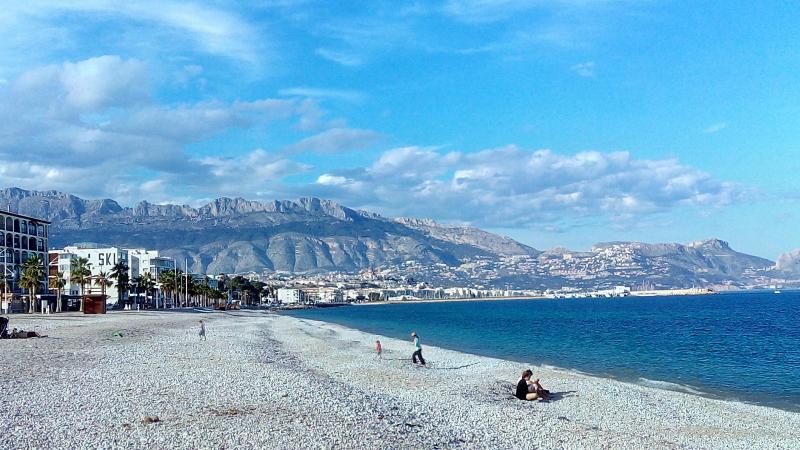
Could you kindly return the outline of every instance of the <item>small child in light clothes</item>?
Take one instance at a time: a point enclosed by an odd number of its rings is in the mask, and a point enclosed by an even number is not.
[[[202,340],[206,340],[206,335],[205,326],[203,320],[199,320],[200,328],[199,332],[199,336]]]
[[[380,340],[376,340],[375,343],[376,353],[378,358],[381,359],[382,359],[382,346]]]

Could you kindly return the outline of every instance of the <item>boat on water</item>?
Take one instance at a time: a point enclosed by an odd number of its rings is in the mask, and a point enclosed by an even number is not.
[[[780,294],[781,292],[780,290],[776,290],[775,289],[774,294]]]

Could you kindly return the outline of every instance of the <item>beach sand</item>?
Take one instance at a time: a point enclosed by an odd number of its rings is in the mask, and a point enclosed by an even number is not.
[[[425,346],[429,369],[411,365],[412,343],[365,333],[331,324],[259,312],[116,312],[103,316],[68,314],[45,316],[11,316],[12,326],[49,335],[46,339],[0,340],[0,448],[630,448],[765,448],[798,448],[800,444],[800,414],[766,407],[711,399],[546,368],[478,356]],[[511,396],[512,385],[527,366],[556,396],[548,403],[518,401]],[[197,336],[199,319],[206,321],[208,340],[202,343]],[[385,356],[381,361],[374,355],[374,340],[380,338]]]

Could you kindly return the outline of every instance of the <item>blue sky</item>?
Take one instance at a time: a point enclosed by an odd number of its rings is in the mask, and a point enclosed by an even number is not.
[[[685,2],[633,0],[483,0],[332,2],[275,0],[255,6],[223,1],[198,2],[142,1],[130,5],[99,0],[34,1],[4,3],[0,29],[0,186],[61,190],[92,198],[111,197],[129,206],[140,200],[198,205],[221,195],[265,200],[313,195],[389,215],[405,215],[473,225],[506,234],[540,249],[561,246],[587,250],[595,241],[624,240],[687,242],[714,236],[727,240],[736,249],[774,259],[782,252],[800,247],[797,222],[800,121],[800,12],[789,2]]]

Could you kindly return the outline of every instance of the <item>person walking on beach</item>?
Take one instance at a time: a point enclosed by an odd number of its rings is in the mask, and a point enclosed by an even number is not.
[[[418,359],[422,366],[426,366],[426,363],[422,355],[422,349],[421,345],[420,340],[416,332],[412,332],[411,335],[414,344],[415,350],[412,356],[412,362],[416,365]]]
[[[378,359],[382,359],[382,345],[380,340],[376,340],[375,342],[376,346],[376,351],[377,357]]]
[[[203,320],[199,320],[200,329],[199,332],[199,337],[203,340],[205,341],[206,339],[206,333],[205,326]]]

